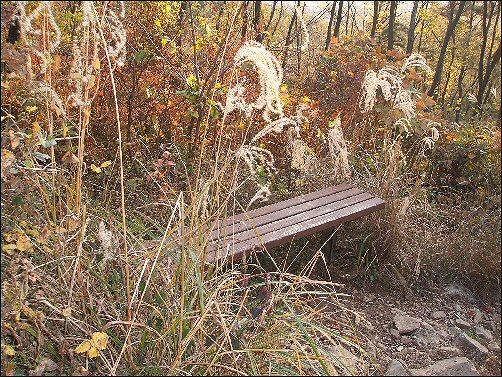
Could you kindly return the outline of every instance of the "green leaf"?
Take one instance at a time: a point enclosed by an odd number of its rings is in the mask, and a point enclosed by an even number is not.
[[[24,202],[23,198],[19,195],[18,195],[12,198],[12,204],[18,206],[23,204]]]
[[[46,148],[49,148],[56,145],[57,143],[54,137],[52,136],[51,136],[44,140],[42,140],[42,146]]]
[[[34,162],[31,160],[26,160],[25,159],[24,164],[26,167],[27,168],[33,168],[34,166]]]

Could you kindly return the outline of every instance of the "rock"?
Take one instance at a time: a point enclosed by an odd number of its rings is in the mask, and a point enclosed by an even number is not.
[[[461,306],[457,304],[455,306],[454,304],[454,309],[458,312],[463,312],[463,310]]]
[[[390,331],[391,334],[394,338],[399,339],[401,335],[400,336],[400,332],[397,329],[391,328]]]
[[[338,346],[334,346],[327,348],[334,356],[337,360],[336,365],[343,370],[341,370],[342,374],[348,374],[355,375],[357,372],[357,368],[356,368],[359,358],[353,354],[348,350],[340,345],[336,345]]]
[[[464,357],[455,357],[452,358],[441,360],[435,363],[424,368],[414,369],[409,370],[412,376],[479,376],[478,372],[472,363],[468,358]]]
[[[471,328],[471,323],[468,322],[462,319],[458,318],[456,319],[455,320],[455,325],[461,329],[462,329],[466,330]]]
[[[440,342],[440,340],[437,334],[434,330],[429,330],[421,328],[414,332],[413,337],[414,340],[417,345],[422,348],[428,348],[433,346],[437,346]]]
[[[446,317],[446,313],[443,311],[435,311],[431,313],[431,318],[434,319],[442,319]]]
[[[369,294],[365,296],[364,295],[363,300],[364,302],[369,303],[373,302],[375,300],[375,296],[373,294]]]
[[[468,355],[477,360],[482,360],[488,356],[488,349],[481,344],[464,333],[462,333],[456,337],[453,342],[454,345],[460,348]]]
[[[384,376],[408,376],[410,375],[409,371],[405,368],[399,360],[393,359],[390,363],[385,373],[384,372]]]
[[[444,294],[451,297],[457,297],[466,301],[472,303],[476,301],[474,294],[469,290],[458,283],[453,283],[444,288]]]
[[[421,323],[421,327],[422,327],[427,330],[433,330],[433,326],[426,322],[427,321],[422,321]]]
[[[448,356],[452,357],[459,356],[461,352],[460,351],[459,349],[455,347],[444,346],[437,348],[437,352],[441,355],[444,356]]]
[[[393,306],[390,310],[392,314],[392,315],[396,316],[394,315],[401,315],[406,316],[407,314],[403,311],[394,307]]]
[[[396,328],[399,332],[401,334],[407,334],[411,333],[416,330],[420,327],[420,320],[416,318],[408,316],[397,314],[396,316],[395,314],[393,321]]]
[[[488,342],[490,342],[493,340],[493,336],[492,332],[479,325],[475,327],[474,330],[476,334],[477,335],[483,339]]]
[[[410,337],[406,336],[401,336],[401,342],[406,345],[407,345],[413,342],[413,341]]]
[[[404,346],[401,345],[397,347],[397,351],[400,352],[404,349]]]
[[[477,308],[473,308],[468,311],[469,318],[470,317],[473,321],[475,323],[480,323],[483,318],[483,313]]]
[[[497,353],[499,354],[501,350],[501,349],[497,342],[493,341],[494,342],[490,342],[487,347],[491,352]]]
[[[450,326],[448,329],[449,335],[450,333],[452,337],[455,337],[461,334],[462,332],[458,327],[454,326]]]
[[[446,330],[442,329],[438,329],[437,332],[438,336],[443,339],[448,340],[452,339],[453,337],[453,336],[449,334]]]

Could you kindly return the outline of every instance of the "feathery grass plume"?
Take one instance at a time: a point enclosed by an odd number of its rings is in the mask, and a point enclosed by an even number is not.
[[[408,57],[404,59],[404,63],[402,67],[401,68],[401,72],[404,73],[409,69],[414,68],[412,67],[417,68],[422,70],[426,72],[427,74],[431,74],[432,72],[431,68],[427,65],[426,59],[420,54],[416,53],[413,53]]]
[[[262,44],[252,41],[248,41],[240,48],[234,58],[234,65],[239,66],[248,61],[254,63],[258,72],[260,88],[260,95],[256,98],[255,102],[250,103],[246,103],[244,97],[244,91],[241,87],[229,93],[224,110],[227,114],[236,109],[240,109],[244,111],[249,118],[251,113],[250,108],[259,110],[264,108],[263,117],[267,122],[271,122],[270,113],[275,114],[282,118],[283,114],[282,102],[279,97],[280,93],[280,87],[283,77],[283,73],[279,63],[275,56],[268,51]]]
[[[70,76],[75,81],[75,91],[69,96],[67,101],[72,100],[75,106],[86,106],[90,104],[91,100],[87,98],[87,102],[83,97],[83,93],[84,85],[87,85],[90,81],[96,66],[96,61],[98,61],[98,54],[99,38],[97,30],[97,21],[93,6],[91,1],[83,1],[81,7],[83,18],[82,22],[77,26],[74,41],[73,39],[72,52],[73,57],[72,68],[72,72]],[[87,51],[86,56],[83,55],[82,51]]]
[[[124,65],[126,60],[126,40],[127,42],[126,30],[121,20],[125,19],[125,5],[123,1],[120,1],[120,17],[111,9],[107,9],[107,14],[106,12],[105,18],[108,23],[110,30],[110,39],[108,43],[108,49],[109,55],[115,58],[116,62],[119,67]]]
[[[52,10],[52,5],[50,1],[41,1],[38,5],[28,16],[26,12],[27,1],[16,1],[15,14],[19,22],[20,32],[20,39],[24,41],[27,48],[22,50],[26,60],[31,60],[30,54],[35,55],[38,59],[40,66],[40,71],[36,74],[41,75],[46,73],[48,68],[47,59],[46,55],[43,53],[44,49],[44,38],[42,35],[42,28],[37,28],[33,27],[33,23],[42,15],[47,16],[47,22],[54,35],[50,39],[49,48],[47,53],[53,53],[59,45],[61,41],[61,32],[55,20]],[[31,62],[22,64],[22,70],[25,74],[25,77],[30,80],[33,76],[32,66]]]
[[[405,132],[407,138],[413,134],[413,129],[409,119],[407,118],[399,118],[394,124],[394,126],[398,127],[401,132]]]
[[[299,138],[297,138],[292,141],[291,148],[291,152],[292,156],[291,161],[291,167],[298,170],[303,171],[305,168],[306,161],[305,160],[305,156],[306,146],[303,140]]]
[[[62,114],[62,115],[66,115],[65,107],[62,100],[56,92],[51,86],[44,82],[40,82],[36,81],[38,82],[33,82],[33,86],[32,93],[42,95],[44,99],[46,99],[49,104],[51,109],[55,110],[55,111],[58,116]]]
[[[328,132],[328,143],[330,154],[334,161],[335,165],[335,174],[342,179],[349,179],[351,175],[350,172],[350,168],[348,160],[348,156],[349,154],[346,141],[343,136],[343,132],[341,128],[341,120],[339,114],[336,119],[328,124],[331,128]]]
[[[103,261],[114,259],[113,250],[117,246],[117,241],[112,231],[111,230],[107,230],[105,225],[102,220],[99,225],[99,229],[97,237],[100,243],[101,247],[103,251]]]
[[[416,113],[416,103],[412,99],[410,91],[401,89],[396,95],[393,102],[393,108],[396,109],[401,110],[406,118],[410,119],[414,117]]]

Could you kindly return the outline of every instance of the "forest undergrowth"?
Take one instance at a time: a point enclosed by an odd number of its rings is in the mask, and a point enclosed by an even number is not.
[[[458,107],[464,118],[447,111],[438,96],[425,93],[433,72],[424,54],[384,50],[376,39],[354,34],[342,42],[335,36],[324,52],[314,42],[321,39],[299,5],[283,16],[290,24],[285,50],[278,54],[279,40],[270,32],[276,1],[265,31],[250,24],[250,3],[206,4],[199,2],[3,2],[2,16],[2,374],[135,374],[330,375],[348,372],[336,349],[341,345],[360,357],[359,371],[363,374],[375,372],[355,330],[355,314],[345,305],[349,297],[341,284],[331,280],[322,247],[288,247],[285,259],[268,249],[261,256],[206,264],[207,230],[229,215],[346,181],[386,200],[386,209],[349,224],[334,232],[359,274],[365,278],[382,274],[397,278],[405,294],[429,285],[458,279],[485,297],[500,296],[500,165],[500,86],[485,105]],[[491,69],[500,79],[500,64]],[[496,21],[493,36],[501,34]]]

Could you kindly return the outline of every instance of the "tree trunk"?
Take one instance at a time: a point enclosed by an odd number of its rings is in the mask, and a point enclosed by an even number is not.
[[[397,5],[397,1],[391,1],[390,10],[389,22],[388,27],[388,41],[387,50],[393,50],[394,48],[394,31],[396,15]]]
[[[339,5],[336,22],[335,26],[334,35],[336,37],[339,39],[340,27],[342,19],[342,13],[343,5],[343,1],[339,1]]]
[[[331,10],[330,18],[328,26],[327,35],[325,45],[325,50],[328,50],[330,45],[331,39],[332,23],[333,25],[335,11],[336,3],[336,1],[333,1],[332,7]]]
[[[428,96],[437,98],[436,89],[441,80],[442,73],[448,44],[452,36],[456,26],[459,20],[465,5],[465,2],[460,2],[457,12],[454,18],[455,5],[455,1],[450,1],[450,9],[448,26],[445,35],[443,42],[438,62],[436,68],[434,78],[430,88],[427,94]]]
[[[296,11],[296,7],[295,10],[291,20],[286,38],[286,43],[285,43],[283,59],[282,66],[283,71],[284,69],[286,64],[288,52],[288,48],[291,42],[291,35],[293,27],[296,21],[297,14]],[[298,7],[300,3],[300,1],[299,0],[298,3]]]
[[[267,24],[265,30],[268,31],[274,16],[276,8],[277,2],[278,1],[274,0],[268,23]]]
[[[243,10],[242,17],[243,23],[241,31],[241,37],[242,41],[244,41],[246,37],[247,32],[248,16],[247,8],[248,4],[248,0],[243,3]]]
[[[254,9],[254,22],[253,20],[254,29],[257,35],[256,36],[256,41],[260,43],[262,43],[263,39],[263,34],[260,29],[260,25],[261,5],[261,1],[255,1],[254,4],[255,4]]]
[[[378,11],[379,13],[378,7],[379,9],[378,1],[373,1],[374,9],[373,15],[373,19],[371,31],[371,38],[374,38],[376,35],[376,29],[378,18]]]
[[[408,31],[408,35],[406,52],[407,54],[411,54],[413,50],[413,47],[415,38],[416,18],[418,10],[419,1],[414,1],[413,7],[411,15],[409,27]]]
[[[486,71],[484,73],[484,64],[486,53],[486,49],[489,33],[489,29],[492,21],[495,8],[494,4],[490,2],[490,11],[488,14],[488,1],[484,1],[483,4],[482,31],[483,36],[478,67],[478,92],[476,97],[479,108],[483,102],[483,98],[493,67],[489,71],[489,64],[496,55],[491,56],[491,51],[493,47],[493,37],[488,56]],[[497,10],[497,18],[493,33],[495,34],[499,16]],[[500,3],[498,3],[498,7],[500,7]]]

